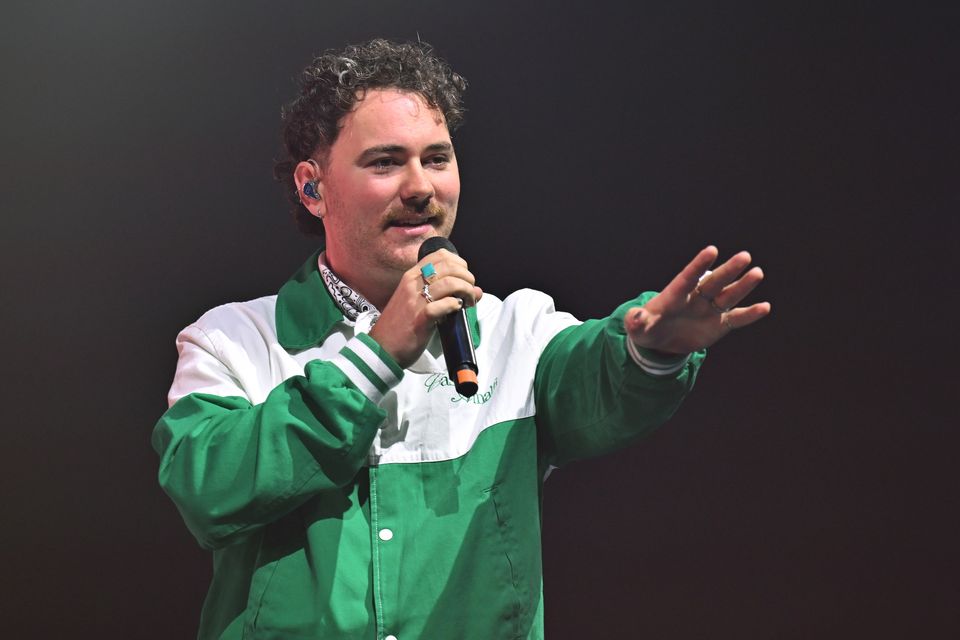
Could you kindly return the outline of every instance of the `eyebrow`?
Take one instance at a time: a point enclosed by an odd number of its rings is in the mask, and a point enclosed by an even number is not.
[[[406,152],[407,148],[401,145],[393,144],[385,144],[371,147],[364,150],[357,158],[357,162],[361,163],[373,156],[381,154],[393,154]],[[448,142],[437,142],[427,146],[424,151],[429,153],[438,152],[453,152],[453,145]]]

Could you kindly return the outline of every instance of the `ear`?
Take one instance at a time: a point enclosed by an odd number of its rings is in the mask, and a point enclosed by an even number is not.
[[[326,204],[324,198],[324,190],[321,169],[317,162],[311,159],[297,164],[294,170],[294,179],[299,195],[301,203],[313,215],[322,218],[326,213]],[[311,197],[305,190],[310,191],[311,187],[317,197]],[[313,183],[309,188],[308,183]]]

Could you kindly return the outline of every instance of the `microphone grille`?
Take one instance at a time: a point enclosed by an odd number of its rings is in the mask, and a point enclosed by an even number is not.
[[[445,249],[454,254],[459,255],[453,243],[447,238],[440,236],[436,236],[426,239],[421,245],[418,252],[418,261],[423,259],[424,257],[441,249]]]

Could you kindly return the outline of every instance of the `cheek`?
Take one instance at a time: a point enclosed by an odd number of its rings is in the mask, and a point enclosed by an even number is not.
[[[353,207],[361,208],[376,207],[390,201],[396,192],[395,186],[389,180],[376,178],[362,172],[356,172],[348,176],[338,184],[337,194],[341,202],[348,203]]]
[[[443,199],[449,202],[454,203],[459,199],[460,187],[459,175],[455,174],[444,176],[435,183],[435,187]]]
[[[397,192],[397,187],[393,180],[381,178],[368,177],[364,180],[358,181],[354,193],[355,197],[359,200],[372,203],[379,203],[393,199]]]

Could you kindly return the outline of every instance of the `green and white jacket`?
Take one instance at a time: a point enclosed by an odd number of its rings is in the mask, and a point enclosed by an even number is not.
[[[500,300],[488,293],[468,312],[479,364],[479,392],[469,400],[457,394],[447,377],[438,337],[413,366],[403,371],[368,335],[370,314],[347,321],[322,282],[315,254],[276,295],[214,308],[180,333],[177,342],[180,356],[167,410],[154,429],[153,445],[161,457],[159,479],[201,545],[214,551],[214,576],[202,614],[199,638],[410,640],[543,638],[540,506],[542,484],[549,467],[626,446],[668,419],[692,385],[704,353],[675,364],[648,360],[625,344],[623,313],[653,295],[648,293],[619,307],[609,318],[584,322],[554,310],[551,297],[526,289]]]

